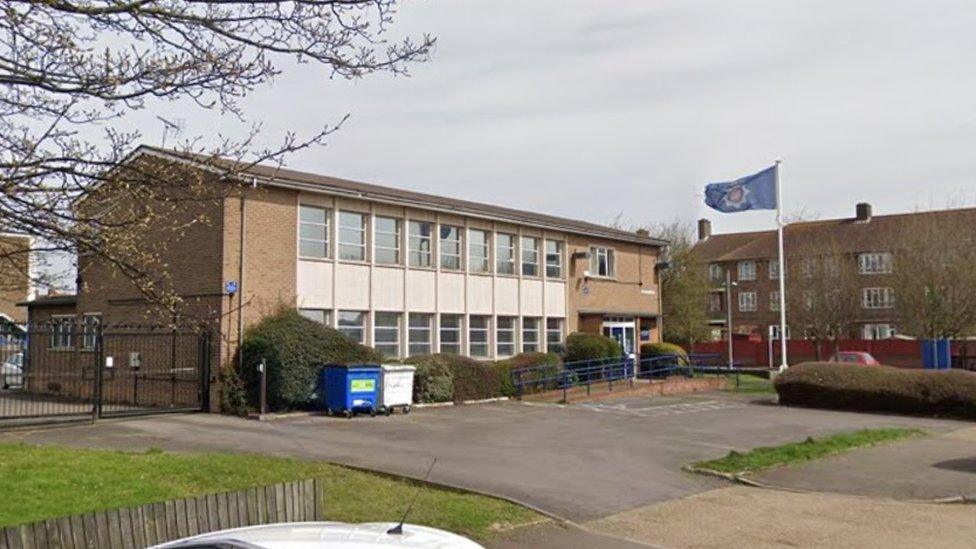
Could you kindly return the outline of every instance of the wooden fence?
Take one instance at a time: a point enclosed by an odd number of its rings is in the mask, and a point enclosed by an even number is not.
[[[280,522],[295,522],[324,520],[322,481],[313,479],[177,500],[52,519],[0,529],[0,549],[42,549],[49,548],[72,549],[137,549],[186,537],[224,529]]]

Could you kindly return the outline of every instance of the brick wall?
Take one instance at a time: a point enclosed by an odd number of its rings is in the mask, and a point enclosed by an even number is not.
[[[25,236],[13,235],[0,235],[0,313],[19,323],[27,322],[27,311],[25,307],[20,307],[15,304],[28,300],[31,285],[30,274],[30,255],[31,239]]]

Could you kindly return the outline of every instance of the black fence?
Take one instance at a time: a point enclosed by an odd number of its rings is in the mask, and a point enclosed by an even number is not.
[[[11,326],[0,331],[0,428],[42,422],[94,419],[117,416],[203,409],[207,403],[213,334],[196,329],[146,326],[104,326],[94,323],[80,324],[56,321],[19,330]]]

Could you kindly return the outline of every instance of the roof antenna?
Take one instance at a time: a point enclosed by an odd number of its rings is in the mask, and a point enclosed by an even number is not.
[[[398,524],[386,532],[389,535],[403,535],[403,526],[415,503],[423,487],[421,484],[417,489],[411,501]],[[437,458],[434,458],[422,480],[426,483],[432,471],[437,462]]]

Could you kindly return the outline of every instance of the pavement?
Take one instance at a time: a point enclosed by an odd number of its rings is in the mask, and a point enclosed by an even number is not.
[[[137,450],[156,447],[177,451],[211,451],[257,453],[324,460],[413,477],[423,475],[434,456],[439,460],[429,480],[518,501],[585,527],[599,520],[727,487],[723,480],[685,473],[680,468],[686,463],[722,456],[731,449],[747,450],[756,446],[774,445],[839,431],[888,426],[916,427],[937,434],[953,432],[973,424],[941,420],[779,407],[760,397],[710,393],[683,397],[630,397],[595,403],[567,405],[510,402],[440,408],[415,409],[411,414],[347,420],[313,416],[262,422],[208,414],[178,414],[49,429],[2,433],[0,440]],[[547,525],[519,531],[496,542],[510,546],[569,547],[591,535],[587,547],[625,547],[604,528],[600,534]],[[633,543],[653,543],[656,538],[637,537]]]

